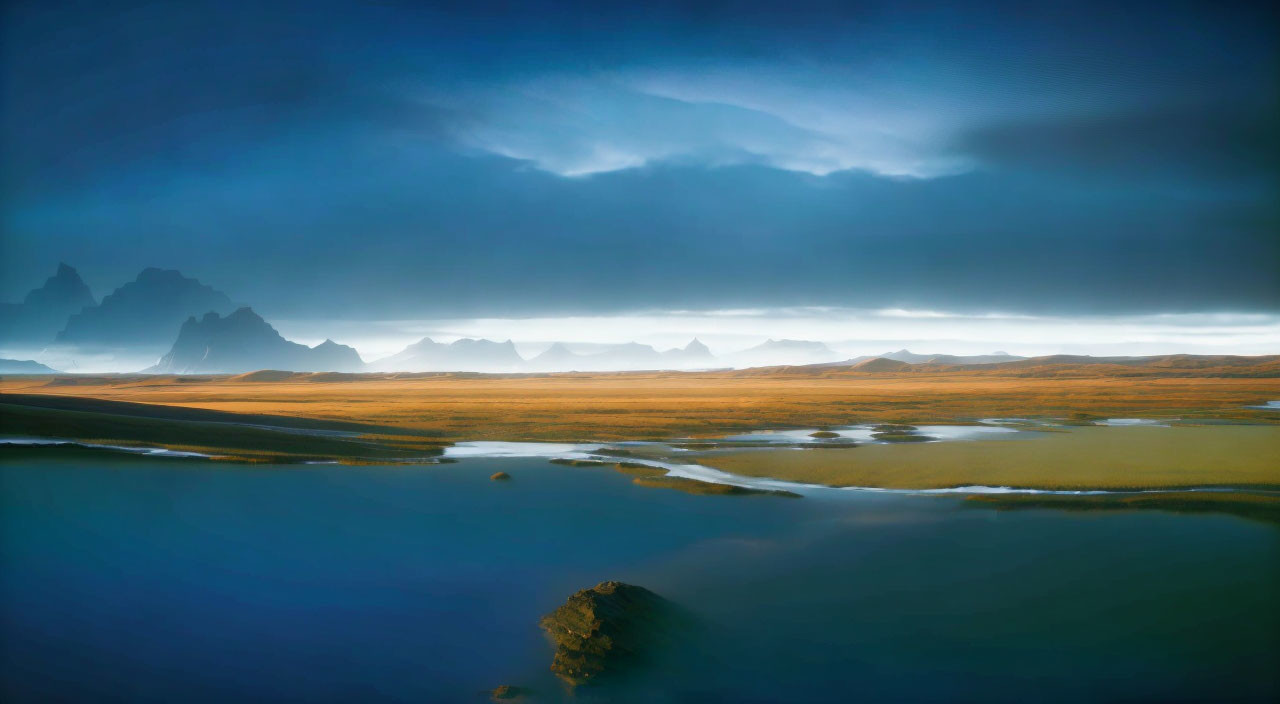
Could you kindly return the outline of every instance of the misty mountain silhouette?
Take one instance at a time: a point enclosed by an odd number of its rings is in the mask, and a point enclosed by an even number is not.
[[[866,355],[831,363],[830,366],[858,365],[863,362],[876,359],[881,359],[912,364],[930,363],[935,364],[993,364],[1023,360],[1027,358],[1009,354],[1001,351],[983,355],[916,354],[906,349],[877,355]]]
[[[822,342],[817,341],[782,339],[778,340],[768,339],[767,341],[729,356],[726,360],[736,367],[752,367],[782,365],[799,365],[829,362],[839,359],[840,355]]]
[[[173,340],[174,334],[185,319],[211,311],[221,313],[230,312],[236,307],[226,295],[192,278],[184,277],[179,271],[147,268],[132,282],[126,283],[107,296],[96,306],[89,307],[70,317],[55,339],[57,343],[89,348],[100,347],[166,348]]]
[[[75,269],[61,262],[55,274],[46,280],[42,286],[28,292],[21,303],[10,303],[0,304],[0,341],[9,344],[45,345],[51,342],[70,316],[96,304],[92,294]]]
[[[592,363],[592,369],[632,369],[636,368],[651,369],[663,367],[661,354],[653,346],[632,342],[610,346],[602,351],[584,357]]]
[[[772,338],[757,346],[718,358],[696,337],[684,347],[659,351],[649,345],[633,342],[607,345],[557,342],[527,362],[510,342],[465,338],[446,344],[425,337],[396,354],[365,366],[353,348],[327,340],[313,349],[287,340],[248,307],[237,307],[225,294],[173,270],[148,268],[97,303],[73,267],[61,263],[55,275],[27,294],[22,303],[0,304],[0,344],[66,345],[45,350],[116,350],[142,357],[169,352],[147,371],[162,373],[237,373],[267,368],[294,371],[436,371],[525,372],[668,370],[787,365],[851,365],[874,358],[869,356],[843,360],[824,342]],[[1023,359],[1003,352],[971,356],[914,354],[905,349],[877,356],[882,359],[908,363],[985,364]],[[40,372],[48,368],[22,366]]]
[[[923,363],[954,364],[984,364],[997,363],[1021,360],[1026,358],[999,352],[983,355],[916,354],[903,349],[896,352],[880,355],[880,357],[914,364]]]
[[[662,353],[663,358],[681,368],[705,366],[713,365],[716,359],[708,347],[695,337],[683,348],[674,348],[667,350]]]
[[[530,367],[536,369],[573,369],[575,364],[581,361],[587,355],[582,355],[569,350],[562,342],[555,342],[547,349],[529,360]]]
[[[0,375],[41,374],[52,374],[59,372],[47,366],[31,360],[0,359]]]
[[[532,371],[597,371],[635,369],[657,369],[664,368],[663,356],[651,346],[633,342],[600,346],[595,351],[583,353],[574,352],[564,343],[558,342],[528,361],[527,366]]]
[[[201,318],[190,317],[182,325],[177,339],[168,353],[153,367],[146,369],[145,373],[240,373],[264,369],[295,371],[363,371],[364,365],[354,348],[327,340],[313,348],[286,340],[268,323],[248,307],[243,307],[224,317],[212,311]]]
[[[370,363],[369,368],[376,371],[462,371],[515,372],[523,370],[525,362],[516,350],[513,342],[509,340],[501,343],[483,339],[462,338],[451,343],[438,343],[428,337],[408,346],[398,354]]]
[[[704,344],[694,338],[685,348],[674,348],[659,353],[653,346],[632,342],[610,345],[596,346],[596,351],[581,353],[572,351],[565,343],[557,342],[527,362],[530,371],[608,371],[644,369],[649,370],[662,370],[714,367],[715,358]]]

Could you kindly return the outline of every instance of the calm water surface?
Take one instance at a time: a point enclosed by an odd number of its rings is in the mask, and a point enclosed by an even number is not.
[[[250,467],[185,460],[115,457],[60,450],[9,452],[0,468],[0,681],[5,701],[80,700],[109,701],[484,701],[479,692],[503,683],[531,686],[548,702],[562,697],[537,620],[577,589],[611,578],[646,586],[688,607],[708,624],[706,634],[671,653],[667,671],[612,690],[580,693],[577,701],[1079,701],[1274,701],[1280,694],[1280,529],[1231,517],[1136,513],[997,512],[966,507],[956,498],[844,492],[801,499],[706,497],[640,487],[607,468],[569,468],[527,458],[476,459],[434,467]],[[514,476],[507,484],[487,480],[499,469]]]

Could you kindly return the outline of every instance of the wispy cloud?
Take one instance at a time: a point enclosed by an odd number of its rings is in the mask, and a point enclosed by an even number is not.
[[[468,147],[531,162],[538,168],[566,176],[581,176],[660,163],[688,163],[712,167],[745,164],[757,164],[819,176],[851,169],[888,177],[929,178],[962,172],[971,167],[970,161],[935,145],[922,124],[891,112],[834,115],[830,106],[809,105],[808,115],[827,114],[807,125],[795,118],[807,111],[789,103],[735,99],[732,92],[700,94],[687,88],[677,90],[674,83],[614,75],[546,76],[510,85],[473,87],[427,96],[426,101],[464,118],[455,125],[454,136]]]

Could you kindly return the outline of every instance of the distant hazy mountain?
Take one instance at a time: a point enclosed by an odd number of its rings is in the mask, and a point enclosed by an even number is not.
[[[816,364],[838,360],[840,355],[825,344],[818,341],[795,340],[783,339],[779,340],[769,339],[764,343],[728,356],[724,359],[732,366],[741,368],[780,365],[795,365]]]
[[[531,371],[549,372],[562,371],[610,371],[644,369],[657,369],[662,367],[662,355],[651,346],[632,342],[623,344],[597,346],[598,350],[584,353],[574,353],[563,343],[557,342],[545,351],[528,361],[527,366]]]
[[[327,340],[314,348],[286,340],[269,323],[245,306],[225,317],[211,311],[199,319],[191,317],[181,326],[177,339],[168,353],[153,367],[143,370],[148,373],[240,373],[264,369],[295,371],[333,371],[346,372],[363,371],[364,365],[354,348]]]
[[[903,349],[898,351],[877,355],[867,355],[831,363],[831,366],[857,365],[863,362],[875,359],[891,360],[911,364],[949,364],[956,365],[993,364],[1023,360],[1027,358],[1008,354],[1002,351],[997,351],[991,354],[981,355],[916,354]]]
[[[512,340],[500,343],[484,339],[463,338],[451,343],[438,343],[428,338],[424,338],[396,354],[369,364],[369,369],[379,371],[404,371],[408,372],[443,371],[515,372],[524,370],[524,359],[518,354]]]
[[[1026,358],[1013,355],[1000,351],[984,355],[916,354],[904,349],[898,351],[879,355],[879,357],[913,364],[924,363],[949,364],[985,364],[1007,362],[1020,360]]]
[[[608,346],[604,351],[588,355],[583,358],[590,370],[611,370],[658,369],[663,367],[662,356],[653,346],[632,342]]]
[[[839,363],[745,370],[737,373],[746,376],[764,376],[808,375],[830,377],[848,373],[928,374],[964,372],[1034,378],[1058,377],[1066,373],[1079,376],[1115,376],[1156,378],[1162,376],[1218,376],[1246,378],[1280,378],[1280,355],[1248,356],[1172,354],[1174,355],[1097,357],[1082,355],[1053,355],[1017,359],[1013,361],[960,364],[945,362],[911,363],[879,357],[869,357],[843,361]]]
[[[694,338],[685,348],[675,348],[660,352],[651,346],[634,342],[606,345],[593,345],[590,352],[574,352],[564,343],[558,342],[528,361],[527,368],[531,371],[543,372],[572,371],[674,370],[678,369],[707,368],[715,365],[715,358],[706,346]]]
[[[122,286],[104,298],[99,305],[87,308],[71,317],[56,338],[56,343],[84,347],[128,347],[136,349],[158,348],[166,349],[185,319],[211,311],[224,314],[236,307],[226,295],[194,279],[185,277],[178,271],[149,268],[142,271],[135,280]]]
[[[52,342],[57,332],[62,329],[70,316],[96,304],[92,294],[75,269],[65,264],[60,264],[55,275],[47,279],[42,286],[27,293],[22,303],[0,303],[0,343],[42,346]]]
[[[528,360],[527,364],[530,369],[536,371],[560,371],[581,370],[581,366],[588,355],[579,354],[570,350],[563,343],[557,342],[539,354]]]
[[[0,359],[0,374],[12,375],[29,374],[53,374],[58,372],[47,366],[31,360],[22,360]]]
[[[666,364],[678,369],[697,368],[705,368],[715,366],[717,360],[708,347],[695,338],[683,348],[675,348],[662,352],[662,356]]]

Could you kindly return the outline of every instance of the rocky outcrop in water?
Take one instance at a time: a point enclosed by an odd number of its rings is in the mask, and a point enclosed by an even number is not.
[[[534,694],[533,690],[528,688],[510,685],[502,685],[490,691],[489,696],[490,700],[494,702],[514,702],[523,701]]]
[[[872,437],[876,440],[883,442],[899,443],[926,442],[936,439],[931,436],[919,434],[919,430],[916,426],[897,424],[881,424],[873,427]]]
[[[540,626],[550,637],[557,649],[550,669],[565,682],[576,686],[620,675],[651,662],[664,647],[690,628],[690,618],[675,604],[645,588],[616,581],[607,581],[573,594],[566,603],[541,619]]]

